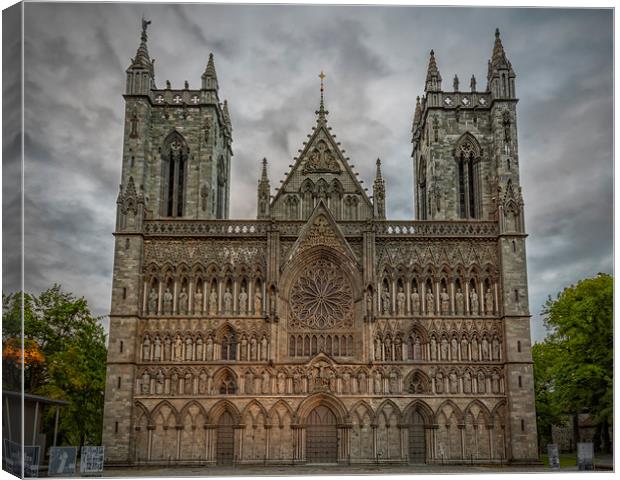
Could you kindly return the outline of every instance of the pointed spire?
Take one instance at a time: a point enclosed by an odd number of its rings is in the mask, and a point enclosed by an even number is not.
[[[263,158],[262,163],[261,182],[268,182],[267,167],[267,159],[265,158]]]
[[[376,218],[383,219],[385,218],[385,182],[382,177],[381,168],[381,160],[377,157],[376,164],[376,172],[375,179],[373,185],[373,199],[374,213]]]
[[[327,121],[325,117],[329,112],[325,109],[324,104],[324,79],[326,76],[322,70],[319,75],[320,81],[320,104],[319,109],[314,113],[318,115],[317,123],[324,123]]]
[[[425,91],[441,91],[441,81],[442,79],[437,66],[435,58],[434,50],[431,50],[430,55],[428,67],[427,71]]]
[[[470,86],[471,92],[475,92],[476,90],[476,79],[474,75],[472,75],[470,81]]]
[[[151,21],[146,21],[143,16],[142,23],[141,42],[139,46],[135,57],[132,61],[131,67],[146,68],[152,70],[152,63],[150,59],[147,47],[147,28]]]
[[[459,80],[457,74],[454,75],[453,84],[453,88],[455,92],[458,92],[459,90]]]
[[[415,130],[415,126],[419,123],[422,114],[422,110],[419,96],[417,96],[416,99],[416,104],[414,116],[413,125],[412,130]]]
[[[500,35],[499,28],[496,28],[495,35],[495,42],[492,55],[491,64],[493,70],[510,69],[510,63],[507,58],[501,40]]]
[[[204,72],[201,77],[202,81],[202,90],[210,90],[217,91],[219,87],[218,82],[216,71],[214,63],[214,58],[213,53],[210,53],[206,67]]]
[[[225,124],[230,127],[231,125],[230,115],[229,112],[227,100],[225,98],[222,110],[222,112]]]

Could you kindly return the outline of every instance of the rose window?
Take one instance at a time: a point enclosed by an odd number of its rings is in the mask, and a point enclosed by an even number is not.
[[[316,329],[327,329],[352,325],[353,299],[351,285],[339,267],[327,260],[321,259],[307,266],[293,285],[290,297],[290,304],[292,312],[292,326]]]

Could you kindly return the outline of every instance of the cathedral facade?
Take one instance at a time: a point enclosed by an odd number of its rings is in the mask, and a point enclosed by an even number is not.
[[[257,184],[257,220],[229,220],[232,125],[226,101],[220,102],[214,59],[210,56],[199,89],[156,88],[144,21],[140,46],[127,72],[122,182],[118,198],[103,437],[108,464],[161,464],[472,463],[528,462],[537,459],[537,447],[526,269],[525,238],[517,146],[515,76],[497,31],[485,89],[480,91],[473,76],[468,89],[460,89],[456,76],[451,90],[445,91],[433,51],[430,56],[424,94],[416,103],[412,133],[416,220],[392,221],[385,218],[386,188],[379,159],[370,198],[328,126],[322,85],[316,123],[278,190],[271,191],[266,159]]]

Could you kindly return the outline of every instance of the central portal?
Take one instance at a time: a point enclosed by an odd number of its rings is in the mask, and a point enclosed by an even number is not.
[[[338,438],[335,414],[327,407],[321,405],[312,410],[308,417],[306,433],[306,459],[308,463],[337,463],[338,447]]]

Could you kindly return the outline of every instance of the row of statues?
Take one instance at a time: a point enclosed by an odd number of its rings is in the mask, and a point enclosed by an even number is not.
[[[430,379],[420,372],[410,376],[407,385],[401,388],[401,375],[394,370],[387,372],[376,370],[368,376],[362,369],[356,374],[350,371],[337,372],[332,368],[322,366],[307,369],[307,371],[295,370],[292,374],[281,371],[274,375],[266,369],[259,373],[247,369],[241,377],[241,388],[237,389],[236,380],[228,373],[222,376],[214,375],[203,370],[197,375],[188,370],[180,373],[176,370],[165,373],[161,368],[155,373],[144,370],[139,378],[139,391],[144,395],[191,395],[244,394],[248,395],[261,394],[305,394],[320,391],[327,391],[339,394],[398,394],[402,393],[423,394],[463,393],[467,394],[502,393],[503,385],[499,371],[486,372],[482,370],[457,372],[456,370],[431,372]],[[219,383],[214,380],[220,378]]]
[[[379,361],[425,360],[440,361],[501,361],[501,341],[496,334],[490,342],[485,334],[480,341],[475,335],[470,339],[464,335],[459,339],[454,335],[450,340],[444,335],[438,340],[435,335],[431,335],[430,340],[424,343],[419,335],[409,337],[406,345],[399,334],[393,337],[389,335],[382,336],[378,335],[374,340],[374,360]]]
[[[183,286],[177,297],[176,310],[174,304],[174,296],[170,287],[166,287],[162,297],[161,307],[159,303],[159,294],[155,286],[150,289],[147,299],[147,314],[152,315],[162,314],[167,315],[177,314],[181,315],[196,314],[219,315],[217,314],[246,316],[252,314],[258,316],[262,315],[263,309],[263,300],[261,290],[257,288],[253,296],[253,309],[250,313],[249,297],[246,289],[243,285],[237,297],[238,302],[236,311],[234,311],[234,297],[229,286],[222,295],[222,304],[220,309],[217,289],[212,287],[205,306],[203,293],[201,288],[197,288],[193,295],[193,305],[189,306],[189,296],[185,287]]]
[[[439,295],[439,305],[437,310],[436,300],[431,287],[427,287],[424,297],[424,305],[422,305],[422,297],[415,286],[410,296],[410,310],[407,309],[407,297],[403,287],[399,287],[396,297],[396,310],[393,312],[391,295],[388,288],[384,286],[381,294],[380,311],[381,315],[390,315],[393,313],[399,316],[404,316],[408,314],[415,315],[464,315],[468,314],[476,316],[481,314],[479,297],[475,289],[471,289],[469,293],[469,301],[468,310],[466,309],[465,296],[459,287],[454,296],[454,310],[452,309],[450,295],[444,286]],[[492,315],[496,313],[495,306],[494,290],[488,288],[484,296],[484,313],[487,315]],[[372,299],[370,297],[368,309],[372,308]]]
[[[158,335],[154,335],[152,339],[147,333],[142,340],[142,361],[209,361],[221,359],[235,359],[253,361],[266,361],[268,357],[269,342],[266,336],[248,335],[242,334],[238,342],[226,337],[220,340],[209,334],[204,340],[200,335],[195,339],[190,336],[183,338],[179,335],[174,336],[166,335],[163,339]],[[225,343],[226,347],[225,358],[223,357],[224,353],[222,348]],[[230,353],[231,348],[234,352]]]

